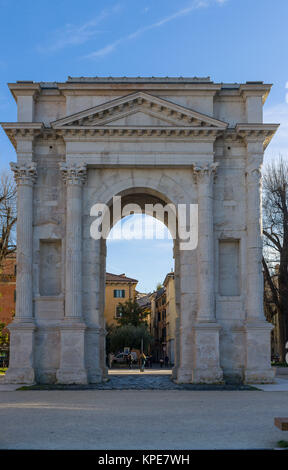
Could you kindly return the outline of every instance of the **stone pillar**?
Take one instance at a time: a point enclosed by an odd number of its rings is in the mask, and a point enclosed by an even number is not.
[[[103,376],[103,371],[101,366],[102,344],[102,330],[100,318],[101,316],[100,295],[101,245],[101,240],[96,240],[91,237],[90,232],[91,218],[89,214],[88,220],[86,217],[85,230],[85,236],[83,249],[84,253],[83,264],[83,279],[84,283],[83,288],[83,306],[85,313],[86,332],[85,333],[85,361],[89,383],[97,383],[102,382]]]
[[[247,246],[246,269],[247,275],[246,294],[246,320],[245,324],[246,338],[246,360],[244,376],[247,383],[253,383],[272,382],[274,375],[274,371],[271,367],[271,343],[270,336],[273,326],[265,320],[263,302],[262,247],[262,185],[261,170],[263,158],[262,141],[260,144],[256,142],[247,142],[246,179],[246,212]],[[261,149],[257,148],[261,145]]]
[[[58,383],[87,383],[87,373],[85,367],[84,351],[85,337],[85,326],[82,315],[82,187],[86,179],[86,165],[82,164],[74,164],[60,163],[60,169],[64,182],[67,188],[66,209],[66,253],[65,276],[65,317],[61,327],[61,352],[60,367],[57,373],[57,379]]]
[[[177,340],[175,372],[173,378],[175,375],[177,383],[191,383],[192,379],[193,361],[193,325],[197,311],[197,277],[195,270],[197,263],[196,254],[195,250],[181,250],[181,244],[176,247],[178,252],[175,258],[175,273],[177,277],[175,280],[175,288],[180,291],[177,294],[177,301],[179,299],[179,318],[177,318]]]
[[[220,327],[216,321],[215,312],[214,273],[214,252],[213,197],[213,187],[214,177],[218,164],[214,163],[202,168],[194,167],[194,173],[197,184],[198,200],[198,221],[199,233],[197,254],[198,262],[198,308],[197,317],[194,327],[194,361],[192,377],[192,381],[196,383],[218,383],[223,381],[223,373],[220,366],[219,349],[219,333]]]
[[[36,162],[20,163],[22,164],[10,163],[17,185],[17,267],[16,290],[16,311],[13,323],[8,326],[11,333],[10,344],[10,355],[9,368],[5,376],[5,382],[10,383],[25,383],[29,384],[34,382],[34,335],[35,327],[33,315],[33,284],[32,280],[33,252],[33,185],[37,176]]]

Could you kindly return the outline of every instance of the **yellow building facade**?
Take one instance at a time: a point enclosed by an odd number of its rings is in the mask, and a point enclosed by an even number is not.
[[[172,272],[167,274],[163,283],[166,290],[166,352],[169,358],[170,363],[173,364],[175,363],[175,350],[174,352],[175,347],[176,327],[176,320],[177,314],[176,309],[175,288],[174,273]]]
[[[136,297],[136,286],[139,281],[132,278],[127,277],[123,274],[118,275],[110,273],[106,273],[105,303],[105,307],[104,314],[106,325],[118,325],[117,320],[121,314],[118,307],[119,303],[123,303],[130,299],[134,300]]]

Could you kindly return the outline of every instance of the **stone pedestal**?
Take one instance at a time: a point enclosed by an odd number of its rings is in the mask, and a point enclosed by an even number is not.
[[[193,332],[194,361],[193,365],[192,378],[192,383],[205,383],[210,384],[223,382],[223,372],[219,364],[219,336],[220,326],[215,322],[206,323],[202,322],[194,325]]]
[[[100,336],[101,332],[100,328],[96,327],[89,326],[86,330],[85,337],[85,352],[87,373],[88,379],[88,383],[98,383],[102,381],[103,371],[100,365],[100,353],[99,355],[100,347]]]
[[[61,336],[61,352],[60,367],[56,374],[58,383],[69,384],[87,384],[87,374],[84,361],[84,343],[85,345],[84,336],[86,327],[84,323],[74,322],[64,320],[62,325],[60,326]]]
[[[252,322],[246,322],[245,328],[246,336],[246,361],[244,373],[244,379],[245,383],[272,383],[275,375],[275,370],[271,366],[271,351],[270,347],[272,325],[265,321],[257,321]]]
[[[35,380],[34,365],[34,359],[33,355],[34,351],[34,336],[35,326],[34,322],[30,322],[15,322],[9,325],[9,329],[11,334],[10,339],[10,351],[9,368],[4,378],[5,383],[14,383],[33,384]]]

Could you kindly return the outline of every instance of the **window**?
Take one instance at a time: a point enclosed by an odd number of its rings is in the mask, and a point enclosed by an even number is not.
[[[114,298],[125,298],[125,290],[114,290]]]
[[[122,316],[122,311],[121,306],[117,306],[116,309],[116,315],[115,313],[116,318],[121,318]]]

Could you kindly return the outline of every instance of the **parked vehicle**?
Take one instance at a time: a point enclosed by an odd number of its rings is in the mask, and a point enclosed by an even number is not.
[[[113,362],[119,363],[123,363],[121,364],[127,363],[128,359],[128,354],[124,353],[125,352],[121,352],[116,355],[114,355],[113,360]],[[138,359],[137,354],[135,351],[132,351],[131,353],[133,360],[133,362],[137,362]]]

